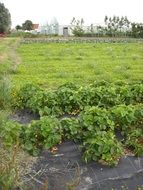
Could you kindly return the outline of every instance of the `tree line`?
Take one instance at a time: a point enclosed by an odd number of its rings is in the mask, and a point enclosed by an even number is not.
[[[74,18],[73,19],[71,23],[71,29],[74,35],[76,36],[83,37],[81,36],[90,37],[128,37],[143,38],[143,23],[140,23],[130,22],[126,16],[124,17],[115,16],[111,17],[105,16],[103,25],[100,25],[94,26],[92,23],[89,27],[85,29],[84,24],[84,20],[82,19],[78,20]]]

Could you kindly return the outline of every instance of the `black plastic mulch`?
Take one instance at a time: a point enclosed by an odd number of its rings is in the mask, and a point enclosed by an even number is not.
[[[48,186],[47,190],[137,190],[138,186],[143,188],[143,157],[138,158],[133,156],[127,156],[122,158],[119,163],[117,167],[112,167],[104,166],[96,162],[91,162],[87,164],[82,160],[82,156],[81,151],[78,144],[71,141],[67,141],[58,146],[58,150],[56,153],[52,153],[48,150],[44,150],[38,158],[37,163],[33,165],[33,167],[29,173],[24,176],[23,180],[28,190],[42,190],[42,186],[47,182]],[[10,118],[23,124],[27,124],[32,120],[39,119],[38,115],[34,114],[28,110],[22,110],[11,116]],[[119,132],[120,131],[116,131],[117,138],[120,140],[123,138]],[[46,188],[43,189],[46,190]]]
[[[143,157],[138,158],[133,156],[128,156],[121,159],[117,167],[112,167],[104,166],[96,162],[92,162],[85,164],[82,160],[81,156],[81,152],[78,145],[71,141],[67,141],[69,142],[65,142],[58,146],[58,151],[54,154],[46,150],[42,152],[40,157],[37,162],[33,167],[33,171],[29,175],[25,176],[25,182],[27,181],[28,188],[38,190],[47,180],[48,184],[48,190],[121,190],[126,189],[131,190],[135,190],[139,187],[143,187]]]

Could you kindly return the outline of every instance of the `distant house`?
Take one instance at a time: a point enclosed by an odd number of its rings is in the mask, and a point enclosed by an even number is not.
[[[37,30],[39,28],[39,24],[33,24],[32,27],[33,30]]]

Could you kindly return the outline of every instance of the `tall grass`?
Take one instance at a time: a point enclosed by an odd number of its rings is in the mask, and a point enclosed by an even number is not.
[[[0,109],[3,110],[1,109],[6,109],[10,107],[11,97],[11,84],[9,78],[5,76],[3,76],[0,80]]]

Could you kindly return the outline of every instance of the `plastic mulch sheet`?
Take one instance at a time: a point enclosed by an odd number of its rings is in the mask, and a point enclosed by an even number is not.
[[[138,187],[143,187],[143,157],[126,156],[121,159],[118,166],[114,167],[104,166],[96,162],[91,162],[87,164],[82,161],[82,156],[78,145],[71,141],[67,141],[69,142],[65,142],[58,146],[58,150],[54,154],[46,150],[41,153],[41,155],[37,161],[37,163],[33,166],[34,170],[30,172],[31,180],[29,180],[28,187],[35,190],[40,188],[47,181],[48,186],[47,190],[121,190],[125,189],[132,190],[137,190]],[[26,175],[25,180],[26,182]]]

